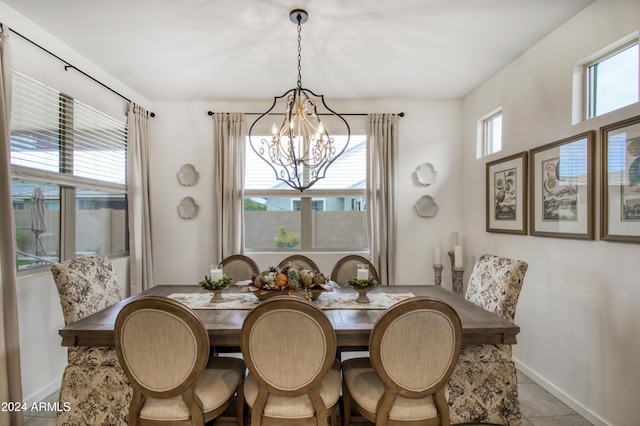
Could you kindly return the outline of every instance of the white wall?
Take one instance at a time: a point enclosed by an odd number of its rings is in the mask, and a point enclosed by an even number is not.
[[[572,126],[572,81],[574,65],[595,52],[638,30],[640,26],[640,1],[599,0],[542,40],[527,52],[465,98],[463,102],[463,180],[464,230],[467,235],[465,267],[469,270],[482,253],[491,253],[521,259],[530,263],[519,302],[516,323],[522,327],[513,353],[522,369],[595,424],[630,426],[638,424],[637,404],[640,393],[640,284],[640,244],[630,244],[494,234],[485,232],[485,162],[530,149],[617,121],[640,114],[640,103]],[[499,106],[503,108],[503,152],[476,161],[476,121]],[[596,217],[598,221],[600,201],[596,197]]]
[[[207,115],[208,110],[219,112],[262,112],[271,106],[271,100],[246,102],[178,103],[158,103],[154,106],[157,115],[152,122],[151,168],[154,269],[156,284],[196,284],[215,261],[213,234],[213,173],[211,166],[213,155],[213,118]],[[461,219],[460,174],[459,166],[461,101],[359,100],[327,100],[327,104],[340,113],[405,112],[406,116],[400,119],[399,136],[398,193],[398,284],[433,284],[433,252],[435,243],[439,242],[448,247],[450,232],[458,228]],[[415,213],[414,204],[424,194],[432,195],[440,207],[435,218],[422,218]],[[183,187],[177,181],[176,174],[184,163],[192,163],[201,175],[197,186]],[[418,184],[415,175],[416,167],[427,161],[433,164],[438,173],[436,183],[428,187]],[[200,207],[198,216],[190,220],[180,219],[176,209],[181,199],[187,196],[192,196]],[[344,253],[312,254],[323,272],[329,274],[334,264]],[[261,269],[276,264],[285,257],[284,253],[253,253]],[[450,286],[449,272],[445,271],[445,281]],[[257,117],[248,115],[249,124]]]

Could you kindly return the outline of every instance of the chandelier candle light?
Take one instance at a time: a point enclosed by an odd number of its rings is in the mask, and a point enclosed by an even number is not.
[[[276,96],[270,109],[259,117],[249,128],[249,138],[252,150],[273,169],[277,179],[302,192],[312,186],[320,179],[324,178],[328,167],[344,152],[349,143],[350,129],[346,120],[327,106],[323,96],[302,87],[301,70],[301,25],[308,20],[308,13],[300,8],[290,12],[290,20],[297,25],[297,86],[280,96]],[[332,126],[345,127],[344,133],[336,133],[336,128],[332,129],[332,134],[346,134],[346,144],[337,147],[335,139],[321,119],[321,115],[335,117],[339,120],[332,120]],[[271,137],[255,141],[251,134],[257,134],[265,125],[255,125],[266,121],[271,131]],[[319,106],[324,108],[321,113],[317,112]]]

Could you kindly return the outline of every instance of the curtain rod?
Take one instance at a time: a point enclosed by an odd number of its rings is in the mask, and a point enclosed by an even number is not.
[[[338,115],[345,116],[366,116],[370,114],[364,113],[343,113],[345,114],[340,114]],[[262,115],[265,113],[261,113],[247,112],[249,113],[245,113],[245,115]],[[405,117],[405,112],[401,112],[397,114],[400,117]],[[285,115],[285,113],[272,113],[268,115]],[[215,113],[213,111],[209,111],[206,113],[210,116],[211,116]],[[321,113],[317,115],[334,115],[336,114],[325,113]]]
[[[130,99],[126,97],[110,87],[99,81],[85,72],[79,69],[57,55],[48,50],[20,33],[9,27],[7,27],[9,30],[26,41],[37,47],[60,61],[65,64],[64,68],[66,72],[70,67],[86,77],[117,95],[130,103],[133,103]],[[155,113],[150,112],[150,117],[155,117]]]

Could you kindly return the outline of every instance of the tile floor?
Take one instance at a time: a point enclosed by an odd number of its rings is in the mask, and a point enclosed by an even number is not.
[[[522,426],[589,426],[591,424],[571,409],[525,375],[518,371],[518,384],[521,406],[521,410],[524,418]],[[42,411],[40,412],[29,412],[25,413],[25,425],[30,426],[55,426],[56,412]],[[55,392],[44,401],[49,402],[58,402],[58,392]],[[232,423],[214,423],[218,426],[230,426],[235,425]]]

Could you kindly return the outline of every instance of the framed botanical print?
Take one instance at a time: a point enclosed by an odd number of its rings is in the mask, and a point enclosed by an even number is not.
[[[601,196],[601,239],[611,241],[640,242],[640,116],[639,116],[600,128],[601,145],[601,181],[602,185]]]
[[[530,234],[536,236],[594,240],[594,165],[595,131],[590,131],[533,149],[529,151],[530,167],[530,202]]]
[[[522,152],[517,154],[487,163],[486,168],[486,232],[520,234],[527,235],[527,189],[528,170],[527,152]]]

